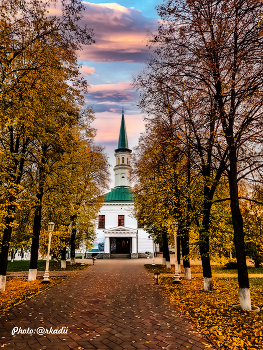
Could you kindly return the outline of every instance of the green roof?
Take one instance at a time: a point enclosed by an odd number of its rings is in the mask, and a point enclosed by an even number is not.
[[[109,193],[105,194],[105,198],[104,202],[133,202],[133,193],[130,188],[123,186],[119,186],[121,187],[116,187],[112,189]]]
[[[122,112],[122,117],[120,131],[118,145],[118,149],[128,149],[128,141],[127,136],[125,123],[124,116],[124,112]]]

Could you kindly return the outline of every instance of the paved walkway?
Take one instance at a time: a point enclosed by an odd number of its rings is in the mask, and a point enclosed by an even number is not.
[[[54,350],[75,349],[98,349],[102,350],[145,349],[151,350],[158,349],[187,349],[198,350],[207,348],[214,349],[206,338],[202,336],[188,319],[182,316],[174,306],[170,304],[168,298],[155,283],[142,265],[150,260],[137,259],[139,260],[97,260],[95,265],[68,277],[64,282],[33,298],[13,308],[0,316],[0,345],[5,349],[50,349]],[[68,334],[55,334],[37,335],[36,330],[40,327],[57,329],[55,328],[68,327]],[[18,327],[35,330],[35,334],[21,334],[11,335],[12,327]]]

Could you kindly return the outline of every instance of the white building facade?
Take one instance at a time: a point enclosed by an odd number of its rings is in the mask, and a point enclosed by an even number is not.
[[[138,228],[137,220],[133,215],[134,202],[133,201],[133,193],[130,187],[130,171],[131,173],[130,159],[132,151],[128,147],[128,143],[124,117],[124,113],[122,113],[120,132],[119,137],[118,148],[115,150],[116,164],[114,168],[115,178],[115,186],[110,192],[105,195],[105,201],[99,213],[96,231],[97,236],[93,248],[89,253],[98,253],[97,258],[137,258],[152,255],[154,248],[153,241],[145,230]]]

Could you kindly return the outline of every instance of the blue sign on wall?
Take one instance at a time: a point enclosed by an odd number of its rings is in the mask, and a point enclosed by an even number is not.
[[[104,252],[104,248],[105,240],[103,239],[95,239],[95,242],[94,240],[93,246],[91,250],[88,251],[90,252]]]

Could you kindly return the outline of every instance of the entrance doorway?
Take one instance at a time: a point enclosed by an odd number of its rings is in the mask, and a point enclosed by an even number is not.
[[[131,250],[131,239],[129,238],[123,238],[120,237],[116,238],[111,238],[110,241],[111,250],[111,254],[130,254]]]

